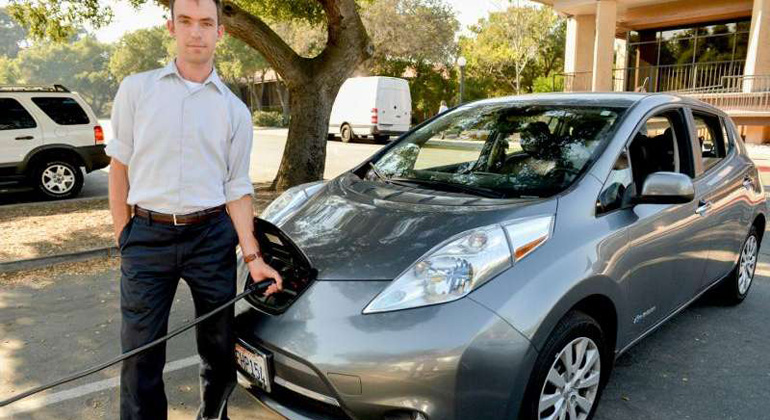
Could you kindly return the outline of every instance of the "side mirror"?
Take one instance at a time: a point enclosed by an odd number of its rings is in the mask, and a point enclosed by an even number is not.
[[[677,204],[686,203],[692,201],[694,197],[694,186],[689,176],[680,173],[668,172],[657,172],[649,175],[644,182],[641,194],[636,201],[639,204]]]

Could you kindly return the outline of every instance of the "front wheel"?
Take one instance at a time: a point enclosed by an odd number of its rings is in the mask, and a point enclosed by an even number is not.
[[[79,167],[68,161],[62,160],[52,160],[44,162],[38,166],[34,173],[35,181],[35,185],[40,194],[49,199],[67,199],[77,196],[80,192],[84,183],[84,176]]]
[[[593,318],[581,312],[574,311],[567,314],[559,323],[547,341],[535,364],[526,392],[520,418],[524,420],[589,420],[594,416],[606,377],[609,373],[611,362],[608,358],[608,351],[605,346],[603,329]]]
[[[753,280],[757,263],[760,243],[759,236],[756,227],[752,226],[741,248],[739,260],[737,265],[734,269],[722,282],[718,287],[716,292],[719,298],[725,303],[731,305],[736,305],[742,302],[747,296]]]

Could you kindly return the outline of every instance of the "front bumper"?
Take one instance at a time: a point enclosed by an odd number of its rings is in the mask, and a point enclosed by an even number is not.
[[[317,281],[285,313],[275,316],[264,314],[243,303],[238,304],[235,324],[238,340],[273,354],[273,391],[270,395],[253,387],[250,392],[275,411],[290,419],[411,419],[411,413],[422,412],[429,419],[515,419],[536,355],[535,350],[523,336],[492,312],[468,298],[446,304],[388,313],[362,315],[361,310],[390,282],[374,281]]]

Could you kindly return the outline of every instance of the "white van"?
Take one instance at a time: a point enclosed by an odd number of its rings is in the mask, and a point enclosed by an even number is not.
[[[329,131],[329,135],[339,135],[343,142],[348,142],[357,137],[371,136],[377,141],[386,141],[392,136],[399,136],[408,131],[410,127],[412,110],[410,89],[407,80],[397,78],[376,76],[377,77],[361,77],[348,79],[342,86],[337,96],[331,112]]]

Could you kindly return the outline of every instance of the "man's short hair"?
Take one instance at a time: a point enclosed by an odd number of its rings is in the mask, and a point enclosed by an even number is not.
[[[217,23],[220,24],[222,20],[223,6],[222,0],[210,0],[213,1],[216,6],[217,10]],[[175,1],[177,0],[170,0],[169,5],[171,12],[172,20],[174,17],[174,9]],[[195,1],[199,2],[202,0],[197,0]],[[206,1],[210,1],[208,0],[203,0]]]

